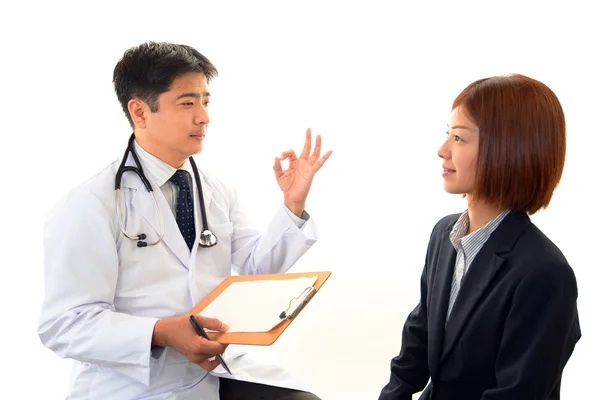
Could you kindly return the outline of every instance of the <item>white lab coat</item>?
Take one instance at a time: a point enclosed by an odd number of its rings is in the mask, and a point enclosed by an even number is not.
[[[69,399],[173,399],[218,400],[218,375],[229,376],[220,365],[212,374],[190,362],[173,348],[151,349],[153,326],[158,319],[185,314],[234,270],[237,274],[284,273],[317,241],[317,234],[311,217],[300,230],[281,206],[263,234],[248,225],[233,190],[204,170],[200,172],[209,226],[220,242],[212,248],[193,247],[191,254],[180,232],[172,212],[161,190],[155,187],[154,193],[159,205],[164,225],[163,243],[141,248],[121,233],[116,213],[114,182],[119,162],[115,163],[69,194],[50,215],[44,231],[45,296],[38,330],[42,343],[62,357],[77,360]],[[129,234],[146,233],[148,243],[154,242],[160,232],[158,215],[151,196],[135,173],[128,172],[123,175],[120,194],[126,229]],[[237,379],[307,390],[287,372],[276,365],[257,363],[246,348],[244,353],[238,346],[230,345],[223,356]],[[197,244],[202,224],[197,190],[195,190]]]

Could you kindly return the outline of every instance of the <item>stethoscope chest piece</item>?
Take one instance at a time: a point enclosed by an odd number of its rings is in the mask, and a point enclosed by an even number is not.
[[[217,244],[217,239],[215,235],[209,230],[205,230],[200,234],[199,246],[205,248],[211,247]]]

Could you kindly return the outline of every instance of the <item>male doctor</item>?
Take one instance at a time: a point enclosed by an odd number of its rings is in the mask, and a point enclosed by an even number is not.
[[[189,311],[234,270],[238,274],[284,273],[316,242],[313,222],[304,209],[313,178],[331,154],[320,156],[321,140],[318,135],[311,155],[311,131],[307,130],[304,148],[299,157],[290,149],[275,159],[273,170],[285,200],[263,233],[249,226],[234,191],[214,175],[201,168],[196,179],[190,156],[201,152],[209,123],[208,106],[210,96],[207,85],[218,73],[210,61],[190,46],[149,42],[126,51],[114,70],[113,83],[119,101],[133,129],[135,138],[124,157],[125,167],[136,166],[134,153],[154,192],[149,192],[138,175],[129,170],[122,174],[117,206],[115,180],[121,162],[115,162],[73,191],[50,215],[45,227],[44,240],[45,295],[38,330],[42,343],[60,356],[77,360],[69,399],[193,399],[197,400],[262,399],[319,399],[297,384],[279,367],[254,363],[249,355],[198,336],[189,321]],[[220,321],[199,316],[199,323],[209,329],[224,331],[228,328]],[[210,229],[218,241],[213,247],[200,247],[199,243],[204,229]],[[213,357],[221,353],[236,379],[226,373]],[[202,208],[206,210],[207,228],[202,221]],[[289,167],[284,171],[280,162],[289,159]],[[135,239],[142,232],[146,237]]]

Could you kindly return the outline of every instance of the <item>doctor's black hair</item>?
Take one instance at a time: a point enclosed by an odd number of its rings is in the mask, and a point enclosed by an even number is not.
[[[134,124],[128,109],[128,102],[134,98],[140,99],[147,104],[152,112],[158,112],[158,99],[159,95],[169,90],[173,80],[182,75],[193,72],[205,74],[207,83],[217,76],[217,71],[213,64],[204,56],[191,46],[170,43],[150,41],[128,49],[116,65],[113,72],[113,83],[115,92],[123,110],[132,128]]]

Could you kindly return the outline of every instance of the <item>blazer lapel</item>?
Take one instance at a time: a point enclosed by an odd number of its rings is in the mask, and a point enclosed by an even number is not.
[[[511,249],[521,232],[530,221],[528,216],[523,213],[509,213],[492,234],[476,256],[463,279],[461,287],[446,325],[445,335],[440,362],[443,362],[455,345],[464,327],[477,305],[493,283],[505,260],[501,255]]]
[[[443,350],[440,362],[445,358],[452,349],[461,333],[462,329],[468,320],[473,310],[492,282],[494,277],[500,268],[504,260],[500,257],[493,253],[492,247],[486,244],[476,256],[463,280],[460,290],[457,296],[450,315],[447,322]]]
[[[456,251],[448,238],[452,225],[450,225],[444,232],[436,259],[428,264],[437,266],[435,273],[433,275],[433,281],[429,288],[430,292],[428,304],[428,333],[429,363],[431,376],[435,376],[439,363],[442,345],[445,332],[446,313],[448,308],[451,284],[456,257]]]

